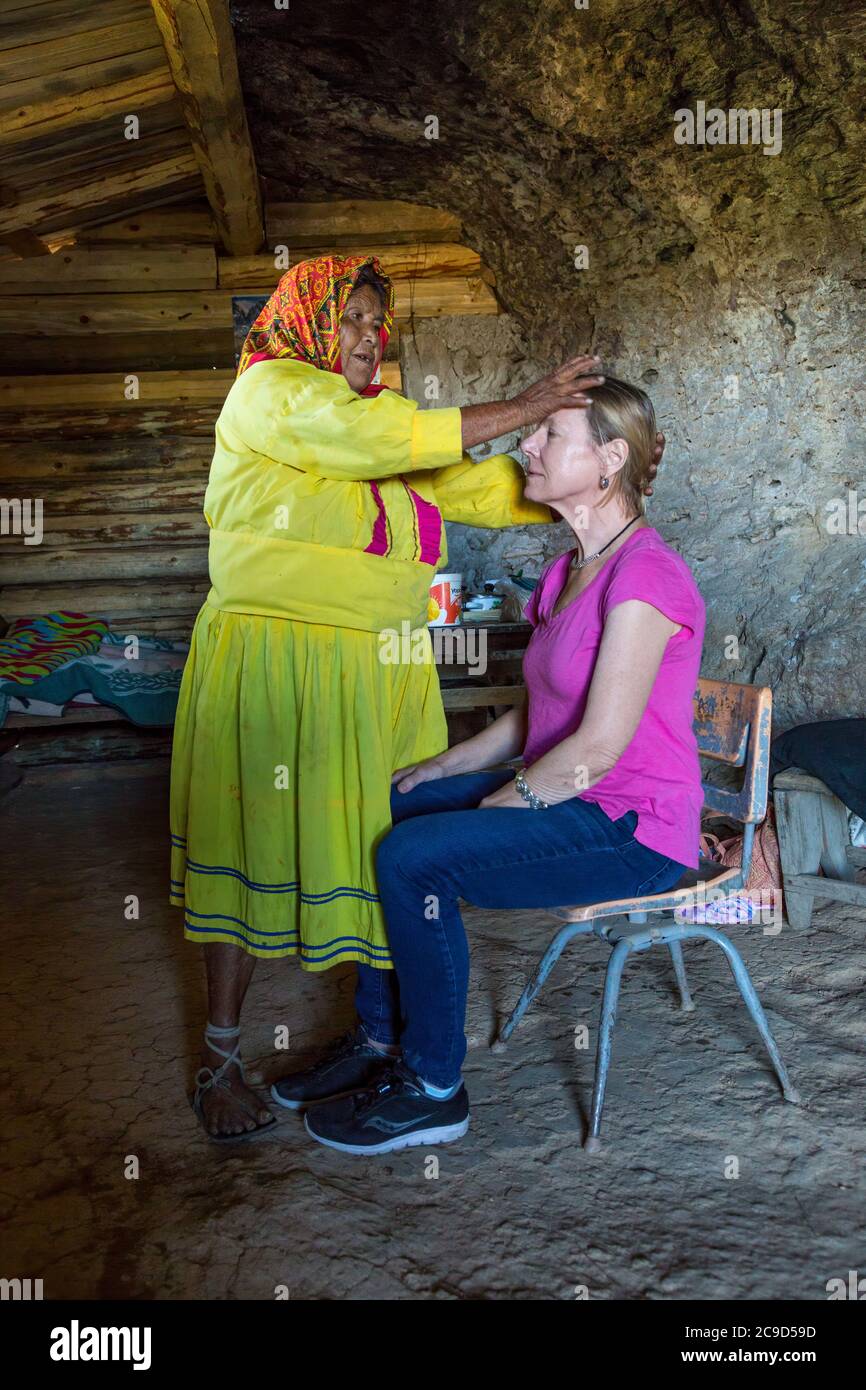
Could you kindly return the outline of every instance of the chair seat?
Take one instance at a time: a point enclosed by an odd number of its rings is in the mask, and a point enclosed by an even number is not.
[[[656,911],[679,906],[688,901],[699,886],[715,888],[727,884],[733,889],[742,885],[732,881],[741,877],[741,867],[724,867],[713,861],[702,860],[697,869],[687,869],[675,886],[661,893],[617,900],[612,900],[571,907],[565,907],[551,910],[557,919],[569,922],[590,921],[598,917],[641,911]]]

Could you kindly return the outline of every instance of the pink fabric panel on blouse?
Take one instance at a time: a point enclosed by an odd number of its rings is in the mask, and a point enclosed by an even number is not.
[[[435,566],[440,558],[441,548],[442,518],[438,508],[425,500],[407,484],[405,485],[415,507],[418,524],[420,548],[419,561]]]
[[[597,804],[614,821],[633,809],[640,818],[633,834],[639,842],[692,868],[698,865],[702,805],[701,770],[693,728],[693,696],[699,674],[705,625],[705,606],[688,566],[651,526],[631,535],[580,595],[555,616],[551,613],[565,582],[572,551],[558,558],[545,570],[527,606],[526,616],[535,628],[524,657],[524,677],[528,693],[528,736],[523,759],[528,766],[578,729],[583,715],[606,617],[617,604],[634,598],[649,603],[682,628],[669,640],[645,710],[635,734],[614,768],[589,789],[576,794]]]
[[[376,482],[370,481],[369,485],[377,506],[377,515],[373,530],[371,541],[365,549],[365,553],[385,555],[388,549],[388,538],[386,509],[380,491]]]

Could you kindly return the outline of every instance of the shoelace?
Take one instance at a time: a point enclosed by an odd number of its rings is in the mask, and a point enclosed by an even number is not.
[[[356,1115],[361,1116],[367,1113],[373,1106],[390,1093],[396,1093],[407,1090],[416,1091],[421,1094],[417,1087],[399,1063],[387,1071],[375,1086],[361,1092],[355,1097],[355,1107]]]
[[[341,1052],[351,1050],[359,1040],[356,1031],[350,1030],[343,1035],[326,1046],[325,1054],[310,1069],[314,1074],[325,1068],[329,1067]]]

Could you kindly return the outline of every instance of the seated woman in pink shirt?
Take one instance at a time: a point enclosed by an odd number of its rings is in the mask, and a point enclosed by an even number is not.
[[[706,609],[688,566],[645,519],[642,494],[657,437],[653,407],[642,390],[607,376],[586,408],[560,408],[521,445],[529,460],[525,497],[554,508],[574,530],[578,545],[547,566],[526,611],[534,630],[523,661],[528,706],[510,711],[478,735],[395,775],[391,801],[394,827],[381,843],[377,860],[378,882],[399,989],[390,995],[403,1055],[384,1062],[378,1086],[317,1105],[307,1112],[307,1129],[317,1141],[348,1152],[379,1153],[411,1145],[445,1142],[465,1134],[469,1121],[468,1099],[461,1077],[470,954],[457,899],[488,908],[548,908],[666,891],[697,863],[703,793],[691,704],[701,661]],[[522,770],[484,771],[522,753]],[[372,1037],[382,1020],[360,1020]]]

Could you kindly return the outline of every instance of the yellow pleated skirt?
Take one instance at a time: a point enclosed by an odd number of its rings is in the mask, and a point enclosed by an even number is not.
[[[174,736],[171,781],[171,902],[185,910],[185,937],[199,943],[226,942],[264,959],[298,954],[302,968],[316,972],[346,960],[390,969],[391,963],[375,877],[374,850],[390,826],[390,777],[394,770],[442,751],[447,744],[445,719],[429,635],[411,645],[415,660],[387,661],[376,633],[221,611],[206,603],[197,617],[180,693]],[[431,655],[427,661],[417,659],[424,642]]]

